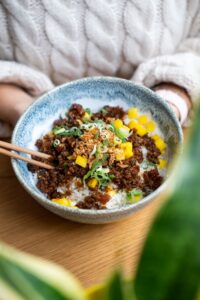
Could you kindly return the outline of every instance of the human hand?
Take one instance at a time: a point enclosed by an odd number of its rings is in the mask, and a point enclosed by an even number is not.
[[[33,98],[21,88],[12,84],[2,83],[0,83],[0,118],[1,120],[14,126],[21,115],[26,109],[33,101]]]
[[[190,97],[184,89],[180,87],[170,83],[162,83],[155,87],[154,89],[157,94],[166,100],[182,124],[186,121],[188,114],[192,106]]]

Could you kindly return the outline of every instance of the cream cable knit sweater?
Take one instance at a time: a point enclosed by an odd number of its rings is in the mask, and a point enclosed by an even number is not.
[[[118,76],[136,81],[150,87],[160,82],[172,82],[185,88],[194,100],[200,93],[200,0],[75,0],[0,0],[0,82],[7,82],[16,84],[26,89],[32,95],[37,97],[43,93],[51,89],[56,85],[68,81],[86,76],[102,75]],[[3,128],[1,124],[0,135]]]

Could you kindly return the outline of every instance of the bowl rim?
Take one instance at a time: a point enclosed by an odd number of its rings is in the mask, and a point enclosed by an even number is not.
[[[130,80],[108,76],[97,76],[93,77],[88,77],[64,83],[43,94],[30,105],[27,109],[21,116],[16,125],[13,131],[11,142],[15,143],[16,139],[16,135],[18,130],[23,122],[24,117],[36,106],[45,100],[43,99],[52,94],[57,92],[56,91],[66,87],[76,86],[78,84],[83,84],[88,81],[95,82],[105,82],[105,81],[109,82],[125,84],[126,86],[135,87],[140,90],[145,92],[155,98],[156,100],[164,109],[170,116],[176,128],[178,137],[178,146],[177,153],[180,153],[182,150],[183,138],[183,134],[181,126],[175,114],[165,100],[148,88],[140,84],[134,82]],[[139,208],[143,206],[152,200],[157,196],[165,189],[169,182],[171,177],[171,173],[160,186],[160,187],[150,194],[138,202],[131,204],[125,206],[102,210],[86,209],[76,209],[60,205],[51,201],[45,197],[45,194],[40,194],[41,192],[33,190],[29,185],[27,185],[20,172],[16,160],[12,158],[11,163],[16,176],[23,187],[26,191],[40,203],[44,203],[53,208],[55,208],[61,211],[65,211],[73,214],[73,215],[98,216],[110,215],[111,216],[119,213],[131,211],[135,208]]]

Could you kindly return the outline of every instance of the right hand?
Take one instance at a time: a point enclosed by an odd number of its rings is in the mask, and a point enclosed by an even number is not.
[[[1,120],[10,124],[14,126],[21,115],[26,109],[33,101],[33,98],[25,91],[21,88],[13,84],[1,83],[0,84],[0,118]]]

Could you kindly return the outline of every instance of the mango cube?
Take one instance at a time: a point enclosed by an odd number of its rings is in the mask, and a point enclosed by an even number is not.
[[[161,138],[160,137],[159,135],[153,135],[152,138],[155,142],[157,140]]]
[[[155,130],[156,126],[155,122],[151,121],[149,121],[145,126],[148,132],[153,132]]]
[[[91,117],[89,113],[85,112],[83,116],[83,120],[89,120]]]
[[[116,191],[112,190],[111,190],[106,193],[110,196],[114,196],[116,193]]]
[[[132,143],[130,142],[126,142],[124,143],[123,144],[122,142],[121,147],[124,151],[125,158],[129,158],[133,156],[133,152]]]
[[[62,197],[64,198],[58,198],[52,199],[52,202],[65,206],[73,208],[77,208],[73,205],[72,204],[72,203],[70,199],[66,198]]]
[[[92,189],[93,189],[97,186],[98,182],[96,178],[92,178],[88,181],[87,185]]]
[[[133,107],[129,109],[128,112],[128,117],[131,119],[133,119],[137,117],[138,115],[138,109]]]
[[[165,150],[166,146],[166,145],[162,138],[158,138],[160,139],[155,140],[155,144],[158,149],[162,152]]]
[[[87,158],[83,156],[78,155],[75,162],[76,164],[84,168],[86,168],[87,164]]]
[[[133,120],[129,122],[128,127],[131,129],[137,129],[138,125],[138,122],[135,120]]]
[[[159,159],[159,165],[158,165],[160,169],[162,169],[166,167],[167,161],[163,159]]]
[[[137,201],[141,200],[142,196],[143,195],[135,195],[134,198],[135,201]]]
[[[141,136],[145,136],[143,135],[147,134],[147,132],[146,128],[142,125],[139,124],[137,130],[137,134]]]
[[[118,152],[116,155],[116,160],[119,161],[124,160],[125,159],[125,155],[124,151],[120,151],[122,152]]]
[[[122,120],[118,119],[117,118],[114,122],[114,126],[117,128],[123,127],[123,123]]]
[[[138,117],[138,122],[143,125],[147,123],[148,121],[148,117],[145,115],[140,115],[142,116]]]

